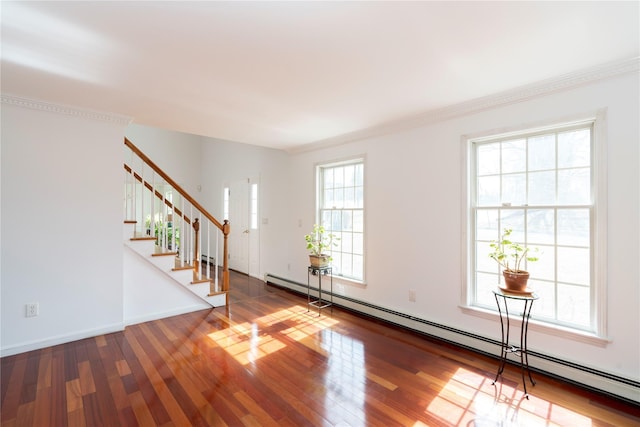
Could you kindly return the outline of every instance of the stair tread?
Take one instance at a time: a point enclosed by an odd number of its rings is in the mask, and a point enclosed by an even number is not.
[[[176,256],[178,253],[176,251],[166,250],[166,249],[156,245],[154,248],[154,253],[153,251],[152,256],[172,256],[170,255]]]
[[[135,236],[131,238],[130,239],[130,240],[135,241],[143,241],[143,240],[147,241],[151,241],[156,240],[156,238],[151,236],[141,235],[139,236]]]
[[[209,279],[205,278],[201,279],[196,279],[194,276],[194,278],[191,282],[191,284],[196,284],[212,282],[215,280],[213,279]]]
[[[172,267],[172,271],[180,271],[187,270],[191,270],[195,267],[188,265],[184,265],[186,266],[177,266],[173,268]]]

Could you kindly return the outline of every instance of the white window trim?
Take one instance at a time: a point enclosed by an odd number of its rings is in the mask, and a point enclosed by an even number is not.
[[[363,188],[363,195],[364,199],[363,210],[363,225],[364,229],[363,238],[363,277],[361,281],[356,278],[344,276],[333,276],[335,282],[354,286],[363,287],[367,286],[367,223],[367,191],[367,161],[365,153],[348,157],[314,163],[315,208],[314,209],[315,223],[319,223],[321,219],[319,218],[320,204],[320,187],[321,183],[320,174],[320,169],[324,167],[332,167],[360,162],[364,165]]]
[[[472,190],[470,180],[473,173],[471,162],[472,141],[499,135],[504,136],[526,132],[533,132],[556,127],[560,125],[594,120],[593,130],[594,146],[592,153],[592,174],[594,183],[591,187],[596,189],[592,225],[595,229],[594,239],[591,243],[593,254],[593,275],[591,317],[596,319],[594,326],[595,330],[591,332],[561,326],[556,324],[531,320],[530,329],[548,334],[604,347],[611,340],[608,338],[607,269],[608,264],[607,237],[608,200],[607,193],[608,142],[607,137],[607,109],[600,109],[594,112],[566,117],[556,120],[485,131],[475,134],[461,135],[461,144],[462,187],[461,195],[461,269],[462,273],[460,308],[463,313],[492,320],[499,319],[497,311],[487,310],[471,305],[472,294],[470,289],[473,274],[470,256],[469,239],[473,232],[471,222],[471,210]]]

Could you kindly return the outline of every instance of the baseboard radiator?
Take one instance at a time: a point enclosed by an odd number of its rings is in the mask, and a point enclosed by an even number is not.
[[[333,301],[336,306],[404,328],[425,336],[459,346],[497,359],[501,342],[497,340],[465,331],[369,303],[333,293]],[[529,364],[532,371],[548,375],[587,389],[599,392],[635,405],[640,405],[640,382],[627,378],[567,361],[549,355],[529,350]],[[270,274],[265,274],[265,280],[268,284],[307,296],[307,284]],[[310,290],[311,294],[317,297],[318,289],[312,286]],[[323,298],[331,294],[323,288]]]

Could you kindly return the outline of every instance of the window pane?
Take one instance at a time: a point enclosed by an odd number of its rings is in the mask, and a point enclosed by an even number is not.
[[[355,166],[355,185],[358,186],[363,186],[364,184],[363,169],[363,164],[360,163]]]
[[[338,274],[342,274],[342,259],[339,253],[336,254],[334,251],[332,258],[331,264],[332,268],[332,273],[338,275]]]
[[[341,246],[340,250],[343,252],[352,252],[353,246],[352,247],[353,237],[352,239],[353,233],[343,232],[340,239],[339,244],[340,242]]]
[[[334,171],[334,187],[338,188],[339,187],[343,187],[344,185],[344,168],[342,167],[337,167],[333,169]]]
[[[541,297],[537,300],[532,308],[532,317],[538,318],[543,317],[551,319],[555,319],[556,306],[555,303],[556,299],[555,294],[555,287],[553,282],[548,282],[529,279],[529,286]]]
[[[329,210],[324,210],[322,211],[321,212],[321,225],[326,228],[324,229],[330,230],[331,228],[331,222],[332,212]]]
[[[344,186],[347,187],[351,187],[355,186],[355,166],[353,165],[348,165],[350,166],[345,166],[344,171]]]
[[[580,169],[576,169],[562,170],[558,172],[558,204],[589,204],[591,199],[590,192],[590,170],[587,168],[582,168]]]
[[[529,244],[537,245],[544,244],[554,244],[555,240],[554,235],[554,213],[554,209],[529,209],[527,215],[527,240]]]
[[[479,144],[477,147],[477,170],[478,176],[483,176],[491,174],[496,174],[500,172],[500,148],[499,144]]]
[[[476,301],[481,305],[488,306],[494,308],[496,304],[494,295],[493,295],[492,291],[497,288],[499,281],[499,277],[497,274],[493,274],[477,273],[476,278]]]
[[[502,194],[501,203],[508,203],[512,205],[522,205],[526,203],[526,178],[524,174],[512,174],[508,175],[503,175],[502,184]]]
[[[476,255],[476,268],[478,272],[493,272],[497,273],[499,269],[499,266],[496,261],[489,257],[489,253],[491,252],[491,248],[489,246],[489,242],[477,242]]]
[[[590,325],[590,320],[589,289],[585,287],[566,285],[558,285],[558,319],[570,323],[582,326],[586,328]]]
[[[499,238],[498,223],[498,217],[499,211],[495,210],[490,210],[478,210],[476,216],[476,236],[477,240],[481,240],[487,242],[492,240],[496,240]]]
[[[528,139],[529,170],[547,170],[555,168],[555,134],[545,135],[532,137]]]
[[[546,171],[544,172],[534,172],[529,174],[528,204],[533,205],[550,205],[555,204],[556,198],[555,171]]]
[[[339,211],[332,211],[331,214],[332,214],[331,223],[329,230],[333,231],[334,232],[341,231],[342,229],[341,218],[342,220],[341,212]]]
[[[346,276],[352,276],[353,271],[352,267],[353,267],[352,253],[343,253],[342,256],[342,274]]]
[[[353,231],[358,232],[363,232],[364,230],[363,211],[354,211],[353,214]]]
[[[353,229],[353,221],[352,219],[353,215],[353,211],[349,210],[345,210],[343,211],[342,212],[342,227],[343,231],[352,231]]]
[[[572,131],[558,134],[558,168],[581,167],[587,167],[591,164],[590,155],[590,137],[591,133],[589,128]]]
[[[504,209],[500,211],[500,222],[501,232],[506,228],[513,228],[512,240],[521,241],[525,240],[522,234],[522,230],[524,229],[524,210],[520,209]]]
[[[353,255],[353,264],[352,273],[354,278],[361,280],[364,278],[364,257],[361,255]]]
[[[486,177],[482,177],[477,179],[478,185],[478,192],[477,201],[478,206],[497,206],[500,202],[500,176],[488,176]]]
[[[326,208],[330,208],[334,207],[334,195],[333,197],[334,192],[332,189],[328,189],[324,191],[323,202],[322,207]]]
[[[531,278],[544,280],[555,281],[556,278],[554,248],[550,246],[543,247],[538,245],[540,252],[536,256],[538,257],[538,261],[530,263],[528,261],[525,268],[530,272]]]
[[[344,206],[344,189],[342,188],[337,188],[334,190],[334,194],[333,207],[336,208],[343,208]]]
[[[353,236],[353,253],[361,255],[364,254],[363,237],[364,236],[360,233],[354,233]]]
[[[363,187],[356,187],[355,200],[355,202],[354,207],[359,208],[363,208],[364,206]]]
[[[323,188],[333,188],[333,181],[334,183],[333,174],[333,169],[329,168],[324,168],[322,174],[324,182]]]
[[[351,187],[352,188],[345,188],[344,193],[344,207],[347,208],[352,208],[356,207],[355,198],[355,189]]]
[[[558,275],[558,281],[563,282],[577,284],[588,285],[589,283],[590,266],[589,255],[589,250],[584,248],[558,247],[557,249]]]
[[[590,243],[590,233],[589,235],[590,226],[589,209],[559,209],[557,214],[558,216],[558,244],[565,245],[589,247]]]
[[[519,140],[507,141],[502,144],[502,173],[523,172],[526,170],[526,147],[524,138]]]

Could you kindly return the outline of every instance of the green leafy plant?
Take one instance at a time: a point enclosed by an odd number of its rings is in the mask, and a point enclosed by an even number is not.
[[[326,255],[323,251],[333,246],[337,246],[336,241],[340,239],[335,234],[327,233],[325,227],[314,223],[313,231],[305,236],[305,240],[307,244],[306,248],[309,250],[311,255],[319,256]]]
[[[539,258],[530,254],[530,252],[538,252],[538,248],[529,248],[511,240],[512,228],[504,228],[500,241],[491,241],[490,246],[494,251],[488,255],[507,271],[516,272],[522,272],[521,266],[523,261],[526,260],[532,262],[538,261]]]
[[[173,240],[173,235],[175,231],[175,240],[177,248],[181,247],[180,246],[180,229],[176,227],[176,228],[173,227],[173,223],[174,222],[170,221],[165,224],[162,220],[157,219],[154,223],[154,235],[156,238],[156,245],[161,245],[166,234],[166,241],[170,250]],[[145,220],[146,230],[146,235],[151,235],[151,218],[148,214]]]

